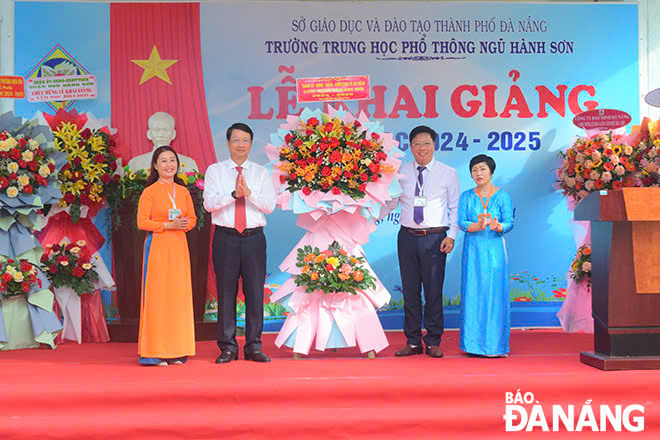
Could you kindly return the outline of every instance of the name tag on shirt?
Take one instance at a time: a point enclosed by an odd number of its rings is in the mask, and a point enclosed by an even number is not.
[[[181,210],[179,209],[169,209],[168,212],[168,219],[169,221],[173,221],[175,219],[181,214]]]
[[[425,207],[427,201],[425,197],[416,196],[415,198],[414,196],[413,206],[416,207]]]

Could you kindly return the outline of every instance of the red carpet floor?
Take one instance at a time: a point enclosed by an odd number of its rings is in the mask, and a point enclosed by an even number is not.
[[[448,331],[443,340],[444,360],[425,357],[395,358],[393,352],[405,342],[402,333],[387,333],[392,345],[375,360],[362,359],[356,348],[316,354],[302,360],[292,360],[290,352],[273,347],[274,335],[264,335],[264,349],[274,360],[268,365],[239,360],[223,366],[213,364],[218,352],[214,342],[198,342],[198,355],[186,364],[163,367],[138,367],[134,344],[63,344],[55,350],[43,349],[0,352],[0,439],[28,438],[87,439],[167,439],[171,438],[210,439],[369,438],[454,439],[533,438],[660,439],[660,371],[601,371],[578,362],[579,352],[591,350],[591,336],[566,334],[548,330],[514,331],[511,336],[512,355],[503,359],[468,358],[458,350],[458,332]],[[532,392],[544,409],[551,424],[551,405],[576,405],[576,423],[582,405],[591,398],[591,407],[638,404],[645,406],[645,432],[577,432],[504,432],[505,392]]]

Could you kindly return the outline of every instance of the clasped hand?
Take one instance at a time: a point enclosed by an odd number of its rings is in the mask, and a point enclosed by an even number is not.
[[[246,182],[244,176],[241,175],[238,180],[236,187],[235,192],[237,198],[245,197],[249,197],[251,195],[251,191],[248,187]]]
[[[484,230],[488,226],[492,230],[498,232],[502,232],[503,228],[501,224],[497,221],[497,217],[493,217],[490,221],[486,215],[480,215],[479,218],[478,223],[480,230]]]
[[[176,218],[169,223],[169,229],[179,229],[184,230],[188,228],[189,220],[187,217],[182,217],[180,213]]]

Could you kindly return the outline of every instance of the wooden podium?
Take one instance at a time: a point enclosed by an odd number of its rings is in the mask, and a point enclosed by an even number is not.
[[[117,289],[117,298],[120,318],[119,322],[109,323],[108,328],[111,342],[135,342],[138,338],[142,265],[144,242],[147,233],[137,229],[136,220],[137,206],[131,201],[123,199],[119,207],[120,223],[119,228],[115,229],[115,220],[113,215],[112,245],[114,272]],[[203,321],[206,301],[211,218],[206,212],[203,229],[199,230],[195,228],[187,233],[190,256],[193,297],[193,306],[195,322],[195,334],[197,340],[215,340],[217,336],[216,323]],[[190,189],[191,196],[195,202],[202,196],[201,191]]]
[[[575,220],[591,220],[592,272],[592,311],[594,319],[594,352],[582,352],[580,358],[582,362],[603,370],[660,369],[660,188],[625,188],[624,190],[593,192],[579,203],[574,212]]]

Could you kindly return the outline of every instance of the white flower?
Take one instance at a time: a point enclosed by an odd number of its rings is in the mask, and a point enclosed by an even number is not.
[[[39,143],[33,139],[30,139],[30,141],[28,143],[29,148],[32,150],[37,150],[39,146]]]
[[[19,167],[18,163],[16,162],[11,162],[7,164],[7,169],[9,172],[10,173],[15,173],[18,171]]]
[[[617,164],[620,163],[620,159],[618,155],[614,154],[611,157],[610,155],[609,161],[613,163],[613,164]]]
[[[44,178],[47,178],[51,173],[50,169],[46,164],[42,164],[39,169],[39,175]]]
[[[590,272],[591,270],[591,263],[589,262],[584,262],[582,265],[582,270],[586,272]]]
[[[590,174],[590,179],[594,180],[598,180],[600,177],[600,173],[597,171],[593,170]]]
[[[594,181],[592,180],[587,180],[584,186],[587,191],[593,191],[595,187],[594,186]]]
[[[22,157],[24,161],[29,162],[33,160],[34,158],[34,153],[31,151],[25,151],[22,153]]]
[[[77,246],[73,246],[75,247],[71,248],[70,252],[75,255],[76,255],[80,252],[81,248]]]
[[[623,150],[624,154],[629,156],[630,155],[633,153],[633,149],[630,145],[626,145]]]
[[[21,187],[28,185],[30,182],[29,176],[25,174],[20,174],[22,175],[18,176],[18,182]]]
[[[18,271],[17,271],[13,274],[13,278],[15,282],[21,282],[24,280],[24,276],[22,272]]]
[[[601,158],[601,154],[598,150],[594,150],[591,156],[594,162],[598,162]]]
[[[586,160],[584,164],[585,167],[588,168],[593,168],[594,164],[593,161],[589,160]]]
[[[18,193],[19,193],[18,188],[14,187],[15,186],[11,186],[7,188],[6,192],[8,196],[8,197],[13,198],[17,197]]]
[[[68,266],[69,262],[66,260],[64,260],[60,262],[60,265],[64,266]]]
[[[82,266],[82,268],[86,270],[90,270],[92,268],[92,264],[88,263],[84,263]]]
[[[84,240],[78,240],[76,243],[76,245],[80,247],[84,247],[86,245],[86,241]]]
[[[606,183],[611,181],[612,179],[612,174],[608,171],[604,171],[601,176],[601,179]]]
[[[623,166],[619,165],[617,165],[614,170],[615,173],[619,176],[621,176],[625,174],[625,169]]]
[[[585,155],[582,153],[577,153],[576,158],[576,162],[581,163],[583,163],[585,159]]]
[[[575,178],[571,177],[570,176],[567,180],[566,178],[566,185],[570,188],[574,187],[576,182]]]
[[[2,140],[1,142],[0,140],[0,151],[5,152],[10,150],[8,149],[10,149],[7,141],[6,140]]]
[[[17,146],[17,142],[15,138],[11,137],[10,138],[6,140],[7,144],[10,149],[15,147]]]

